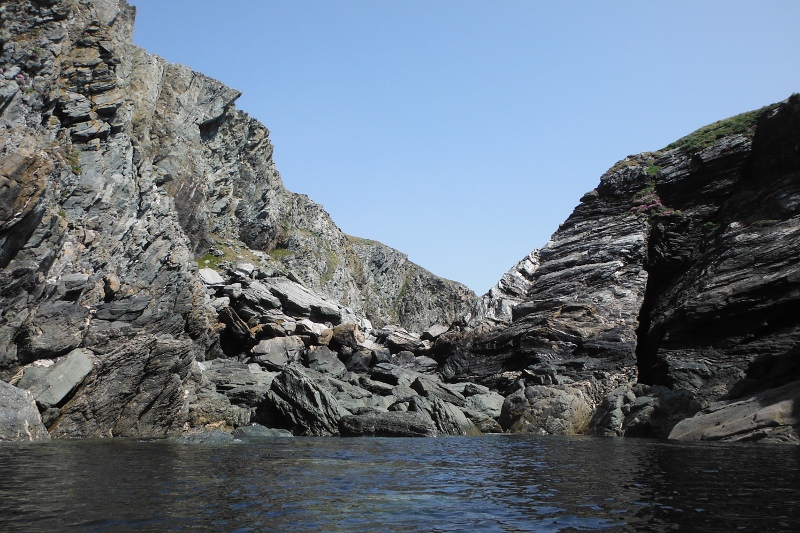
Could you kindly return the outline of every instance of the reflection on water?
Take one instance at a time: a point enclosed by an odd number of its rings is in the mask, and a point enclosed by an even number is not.
[[[800,451],[797,447],[678,444],[629,439],[494,436],[478,438],[383,439],[296,438],[213,446],[117,440],[99,441],[56,441],[40,444],[5,444],[0,447],[0,531],[350,531],[565,531],[588,530],[629,531],[766,531],[797,530],[800,518]]]

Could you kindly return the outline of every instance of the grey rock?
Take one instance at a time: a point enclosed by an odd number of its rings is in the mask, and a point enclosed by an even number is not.
[[[22,331],[22,343],[20,350],[25,358],[29,360],[54,357],[68,352],[80,346],[86,331],[86,324],[89,317],[89,310],[85,307],[73,302],[56,301],[43,303],[35,312]]]
[[[440,336],[445,333],[449,330],[449,326],[440,324],[434,324],[425,330],[421,335],[421,340],[425,340],[434,341]]]
[[[198,429],[181,436],[171,438],[171,441],[178,444],[192,444],[190,445],[203,444],[212,445],[227,444],[234,441],[234,437],[229,433],[215,429]]]
[[[461,407],[465,406],[466,401],[463,395],[450,387],[442,383],[427,377],[420,376],[415,379],[411,385],[412,389],[425,398],[437,398],[448,403]]]
[[[327,347],[323,346],[310,348],[307,352],[305,357],[307,362],[307,366],[313,370],[338,378],[344,376],[348,369],[345,366],[339,359],[336,353]]]
[[[402,329],[398,329],[389,335],[386,340],[387,345],[395,352],[404,351],[415,353],[419,352],[425,349],[427,345],[416,334],[410,333]]]
[[[800,444],[800,381],[798,381],[744,398],[732,401],[719,402],[691,417],[684,419],[677,423],[669,434],[669,440],[754,441]]]
[[[353,372],[368,373],[375,362],[373,351],[362,350],[353,353],[347,360],[345,365],[347,370]]]
[[[305,347],[302,341],[297,337],[279,337],[271,339],[262,340],[252,348],[253,361],[260,363],[271,369],[279,370],[291,363],[300,361],[302,353]]]
[[[0,381],[0,441],[31,441],[50,438],[49,434],[42,423],[41,417],[30,392],[15,387],[3,381]]]
[[[279,414],[292,432],[299,435],[335,435],[339,433],[338,425],[341,418],[350,414],[340,406],[334,396],[320,386],[312,373],[299,367],[287,367],[274,380],[271,387],[272,393],[270,401],[274,410]]]
[[[518,390],[506,397],[501,411],[500,424],[507,432],[518,433],[572,435],[585,433],[589,425],[593,410],[590,401],[582,391],[567,387],[552,387],[535,385]]]
[[[340,420],[339,429],[341,436],[346,437],[429,437],[437,435],[437,429],[433,421],[422,412],[405,412],[393,411],[389,412],[345,416]]]
[[[417,396],[410,399],[409,406],[410,411],[423,413],[432,419],[439,433],[446,435],[453,435],[472,436],[482,434],[475,424],[467,418],[461,410],[457,407],[436,397],[422,398]]]
[[[377,363],[371,370],[371,376],[373,380],[381,381],[393,386],[400,385],[410,386],[420,374],[412,370],[403,368],[389,363]]]
[[[268,428],[257,424],[243,426],[233,430],[232,435],[237,438],[253,439],[270,438],[278,438],[293,437],[292,433],[287,430],[283,429]]]
[[[61,404],[67,397],[84,379],[93,370],[93,364],[85,349],[75,349],[65,356],[58,359],[54,365],[44,368],[28,367],[25,371],[17,386],[31,392],[34,398],[40,405],[53,406]]]
[[[494,419],[498,419],[501,415],[502,408],[505,398],[498,393],[490,391],[486,393],[474,394],[466,398],[464,405],[465,408],[475,412],[482,413],[488,417]]]

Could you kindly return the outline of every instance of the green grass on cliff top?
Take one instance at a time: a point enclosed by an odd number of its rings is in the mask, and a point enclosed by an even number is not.
[[[735,134],[744,134],[750,136],[754,134],[756,124],[759,118],[766,113],[776,108],[778,104],[773,104],[756,110],[743,113],[705,126],[671,143],[662,150],[668,150],[679,148],[689,151],[697,151],[711,146],[722,137]]]

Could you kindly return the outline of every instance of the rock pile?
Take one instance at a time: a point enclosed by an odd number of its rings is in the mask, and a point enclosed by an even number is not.
[[[502,430],[498,423],[503,397],[485,387],[468,383],[447,385],[438,374],[439,364],[430,357],[435,340],[448,328],[437,324],[419,335],[394,325],[374,330],[368,320],[357,318],[350,309],[325,299],[294,280],[246,263],[230,266],[222,275],[210,269],[200,269],[211,305],[217,309],[226,328],[220,334],[223,350],[228,357],[206,361],[200,365],[201,371],[230,402],[242,410],[249,422],[275,429],[285,429],[296,435],[398,436],[472,435]]]

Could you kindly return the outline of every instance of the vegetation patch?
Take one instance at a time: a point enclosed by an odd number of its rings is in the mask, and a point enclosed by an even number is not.
[[[78,150],[74,149],[68,153],[66,157],[67,162],[70,166],[72,172],[77,175],[80,175],[82,171],[80,165],[79,158],[79,154]]]
[[[352,243],[366,246],[369,245],[374,245],[379,243],[374,240],[366,239],[349,235],[346,235],[346,238]]]
[[[704,223],[702,227],[704,232],[708,234],[712,234],[716,233],[720,230],[721,226],[718,224],[713,222],[708,222]]]
[[[656,216],[667,217],[675,216],[679,217],[683,216],[681,211],[669,208],[663,204],[656,190],[656,185],[653,179],[649,185],[640,191],[633,197],[632,201],[634,205],[630,208],[629,213],[634,214],[645,214],[652,218]]]
[[[293,255],[293,252],[288,249],[279,247],[275,248],[269,252],[270,257],[276,261],[280,261],[284,258],[290,255]]]
[[[258,264],[258,257],[249,249],[245,247],[231,246],[226,244],[216,237],[214,237],[216,244],[213,250],[195,259],[196,262],[200,268],[210,268],[215,270],[219,270],[222,263],[227,262],[239,262],[244,261]]]
[[[777,103],[754,111],[746,112],[727,119],[722,120],[703,127],[682,138],[668,145],[665,150],[680,148],[687,151],[698,151],[713,145],[720,139],[726,136],[737,134],[742,134],[750,137],[754,134],[757,121],[764,114],[776,108]]]

